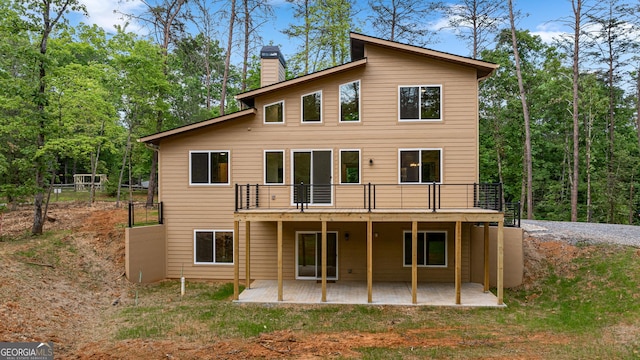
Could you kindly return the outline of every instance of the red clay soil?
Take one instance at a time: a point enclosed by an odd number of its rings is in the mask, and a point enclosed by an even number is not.
[[[58,244],[59,256],[49,256],[45,248],[32,252],[44,240],[23,235],[22,240],[7,240],[29,232],[32,214],[30,208],[3,214],[0,241],[0,341],[54,341],[57,358],[88,359],[242,359],[252,358],[275,359],[360,358],[357,348],[382,346],[399,349],[452,348],[471,346],[517,346],[516,358],[537,359],[537,346],[544,344],[567,343],[568,339],[536,334],[518,335],[502,333],[479,344],[462,337],[460,329],[423,329],[398,331],[391,326],[387,332],[375,333],[346,332],[342,333],[310,334],[293,331],[276,331],[245,340],[227,340],[208,343],[188,343],[165,340],[113,340],[114,329],[118,324],[111,323],[117,307],[112,305],[115,301],[128,302],[127,294],[132,287],[124,278],[124,225],[127,211],[106,203],[91,207],[81,204],[57,205],[50,210],[46,229],[67,231]],[[525,243],[526,261],[525,288],[545,276],[548,259],[568,267],[571,259],[578,254],[577,248],[558,242],[544,242],[528,239]]]

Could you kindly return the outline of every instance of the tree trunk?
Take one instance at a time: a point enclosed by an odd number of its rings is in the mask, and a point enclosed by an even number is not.
[[[637,92],[637,96],[636,111],[637,111],[636,118],[636,125],[638,141],[638,146],[640,149],[640,67],[638,68],[636,88]]]
[[[123,176],[125,168],[127,161],[127,157],[130,152],[131,146],[131,142],[132,130],[130,126],[128,133],[127,141],[124,156],[123,154],[122,166],[120,171],[118,183],[117,194],[116,207],[119,207],[120,205],[121,189]],[[131,187],[131,183],[129,183],[129,187]]]
[[[227,85],[229,80],[230,72],[230,59],[233,46],[233,33],[236,15],[236,0],[231,0],[230,18],[229,21],[227,49],[225,59],[225,67],[223,77],[222,87],[221,91],[220,108],[220,115],[224,115],[225,111],[227,91]]]
[[[45,144],[45,140],[46,114],[45,110],[46,96],[46,88],[45,81],[46,77],[45,60],[48,38],[52,29],[55,24],[55,20],[52,24],[50,17],[51,1],[45,0],[43,3],[42,13],[44,26],[40,44],[40,57],[38,61],[39,72],[38,81],[38,93],[36,99],[37,107],[38,125],[36,141],[36,145],[37,149],[42,149]],[[45,161],[43,156],[39,156],[35,162],[35,180],[36,192],[34,198],[34,218],[32,228],[32,235],[41,235],[43,232],[44,219],[43,212],[44,188],[45,182]]]
[[[532,169],[531,146],[530,121],[529,116],[529,110],[526,97],[520,64],[519,52],[517,47],[517,43],[515,23],[512,0],[508,1],[511,30],[513,50],[520,95],[522,105],[525,129],[525,168],[527,187],[527,219],[533,219],[533,208],[532,185]]]
[[[589,116],[587,117],[586,132],[585,154],[586,160],[587,191],[587,222],[592,222],[592,203],[591,180],[591,144],[591,137],[593,121],[593,116],[591,112],[589,112]]]
[[[244,16],[244,44],[243,59],[242,76],[241,91],[244,92],[247,86],[247,74],[249,53],[250,31],[250,14],[248,4],[248,0],[243,0]]]
[[[575,19],[574,30],[573,68],[573,155],[573,168],[571,192],[571,221],[578,221],[578,195],[579,173],[579,85],[579,52],[582,0],[572,0],[572,5]]]

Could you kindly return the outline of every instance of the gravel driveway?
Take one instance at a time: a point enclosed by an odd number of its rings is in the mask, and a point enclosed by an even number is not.
[[[584,243],[609,243],[633,246],[640,248],[640,226],[578,222],[564,222],[552,221],[530,220],[521,220],[521,227],[531,236],[539,238],[551,238],[564,240],[571,244]]]

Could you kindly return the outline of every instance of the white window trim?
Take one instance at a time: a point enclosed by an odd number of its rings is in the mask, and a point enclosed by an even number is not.
[[[430,151],[436,150],[440,151],[440,181],[435,184],[443,184],[444,177],[443,176],[444,167],[443,160],[443,148],[403,148],[398,150],[398,184],[409,185],[416,185],[433,184],[433,182],[422,182],[421,178],[419,182],[402,182],[401,169],[402,171],[401,155],[403,151]],[[420,167],[422,167],[422,160],[420,155]],[[422,177],[422,171],[420,171],[420,177]]]
[[[216,232],[231,232],[233,237],[235,235],[233,230],[211,229],[193,229],[193,260],[194,264],[199,265],[207,265],[226,266],[230,266],[234,265],[235,254],[232,255],[232,262],[228,263],[221,263],[215,262],[215,236]],[[196,262],[196,232],[213,232],[213,262]]]
[[[319,91],[316,91],[301,95],[300,100],[300,115],[301,123],[306,124],[319,124],[323,123],[324,112],[323,109],[323,97],[322,90],[317,90]],[[311,95],[317,94],[319,93],[320,95],[320,121],[304,121],[304,113],[303,109],[304,105],[304,100],[303,102],[304,97]]]
[[[416,233],[424,233],[426,238],[426,234],[431,233],[443,233],[445,236],[445,265],[421,265],[419,264],[416,266],[424,268],[448,268],[448,243],[449,241],[448,236],[448,232],[443,230],[420,230]],[[404,239],[407,233],[411,234],[413,232],[410,230],[404,230],[402,236],[402,240],[403,252],[402,259],[403,267],[408,268],[412,267],[411,263],[408,265],[403,262],[406,256],[406,252],[405,243]],[[427,248],[425,245],[425,252]],[[426,255],[425,258],[426,261]]]
[[[397,96],[398,103],[398,121],[405,122],[442,122],[444,117],[443,97],[443,84],[424,84],[422,85],[398,85],[398,98]],[[400,89],[404,87],[440,87],[440,119],[402,119],[400,115],[401,113],[401,106],[400,95],[401,97]],[[418,109],[420,115],[421,104],[419,103]],[[421,101],[421,99],[418,100]]]
[[[339,123],[360,123],[362,119],[361,94],[361,88],[362,84],[360,79],[359,79],[357,80],[356,80],[345,83],[339,85],[338,97],[339,113]],[[356,122],[355,120],[349,121],[343,121],[342,118],[342,114],[341,97],[340,99],[341,93],[341,87],[350,84],[355,82],[359,82],[358,93],[358,119]]]
[[[321,233],[321,231],[296,231],[295,234],[295,280],[316,280],[321,278],[321,273],[315,277],[303,277],[299,276],[298,263],[298,234],[312,234],[316,235]],[[327,231],[327,234],[332,233],[336,234],[336,257],[338,260],[336,264],[336,277],[327,277],[327,279],[332,280],[339,280],[339,235],[337,231]],[[321,256],[321,254],[317,254],[317,256]]]
[[[283,185],[285,182],[286,173],[285,170],[285,151],[283,150],[264,150],[263,153],[263,184],[266,185]],[[268,153],[281,153],[282,155],[283,177],[283,181],[279,183],[276,182],[272,183],[268,183],[267,180],[267,163],[266,154]]]
[[[189,150],[189,175],[188,173],[189,180],[189,186],[226,186],[230,185],[231,181],[231,150]],[[193,183],[191,178],[192,174],[192,153],[219,153],[226,152],[228,160],[227,177],[227,183],[211,183],[211,173],[212,172],[208,171],[208,183]],[[208,166],[210,166],[210,160],[209,158]]]
[[[263,124],[273,125],[280,124],[284,124],[285,122],[285,100],[281,100],[272,103],[266,104],[263,107]],[[281,103],[283,112],[282,117],[282,122],[267,122],[266,119],[266,107],[267,107],[278,104],[279,103]]]
[[[298,152],[310,152],[312,153],[316,151],[329,151],[331,155],[331,171],[330,178],[331,176],[331,181],[329,185],[332,186],[331,197],[331,202],[327,204],[323,204],[309,203],[310,206],[317,206],[321,207],[328,206],[333,206],[335,199],[334,200],[335,193],[334,189],[333,184],[335,184],[334,176],[334,166],[333,149],[292,149],[290,153],[290,178],[292,185],[295,179],[294,166],[294,154]],[[295,206],[296,204],[295,200],[293,186],[290,191],[291,193],[290,199],[291,201],[291,206]],[[310,176],[313,177],[313,174]]]
[[[339,184],[352,185],[357,185],[361,184],[362,180],[362,157],[361,150],[359,149],[340,149],[339,152],[339,170],[340,168]],[[359,181],[356,183],[343,183],[342,180],[342,152],[355,152],[357,151],[358,152],[358,156],[359,176]]]

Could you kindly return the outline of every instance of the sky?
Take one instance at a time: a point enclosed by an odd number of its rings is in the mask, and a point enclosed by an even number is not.
[[[532,33],[539,36],[546,42],[551,42],[553,38],[569,30],[560,19],[570,17],[572,13],[570,0],[514,0],[514,7],[522,13],[527,15],[518,21],[517,28],[528,30]],[[95,24],[110,32],[114,32],[114,24],[124,24],[122,13],[138,13],[146,8],[140,0],[81,0],[86,6],[90,17],[72,19],[72,21],[82,21],[89,24]],[[274,10],[273,20],[263,26],[260,31],[265,44],[273,43],[280,46],[282,52],[285,57],[293,55],[297,50],[296,43],[283,35],[282,30],[295,21],[292,17],[291,6],[284,0],[271,0]],[[439,42],[427,46],[431,49],[464,56],[470,56],[470,47],[454,35],[452,30],[445,30],[438,31]],[[367,35],[376,35],[364,19],[360,19],[361,32]],[[130,23],[127,29],[142,34],[147,31],[142,24]],[[440,28],[439,24],[445,23],[447,19],[441,18],[429,21],[429,26],[435,29]],[[356,0],[356,8],[364,9],[368,7],[368,0]],[[223,28],[228,24],[220,24]],[[454,4],[455,0],[448,0]],[[362,15],[366,11],[361,11]]]

